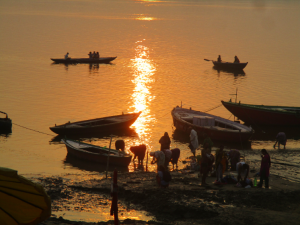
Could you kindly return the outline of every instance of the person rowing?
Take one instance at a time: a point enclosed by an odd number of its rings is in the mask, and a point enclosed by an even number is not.
[[[234,58],[234,63],[240,63],[240,61],[238,57],[236,55]]]

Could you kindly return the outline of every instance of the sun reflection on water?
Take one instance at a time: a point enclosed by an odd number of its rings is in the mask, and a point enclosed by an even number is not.
[[[137,14],[139,15],[134,15],[136,16],[135,19],[136,20],[141,20],[148,21],[159,20],[156,18],[147,16],[143,14]]]
[[[131,111],[142,111],[142,113],[137,121],[132,126],[136,131],[140,138],[140,142],[147,145],[147,150],[150,151],[149,146],[147,144],[151,136],[150,124],[153,124],[156,120],[150,109],[151,102],[155,97],[151,92],[152,84],[154,81],[153,76],[156,70],[155,64],[153,62],[150,58],[149,53],[150,52],[149,48],[141,44],[140,40],[135,50],[135,58],[131,60],[131,66],[133,70],[133,77],[132,82],[134,83],[134,87],[133,92],[131,97],[132,101]]]

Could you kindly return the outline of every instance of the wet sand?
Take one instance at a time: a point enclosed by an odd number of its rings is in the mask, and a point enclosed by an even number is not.
[[[135,220],[128,219],[120,220],[120,224],[201,224],[205,225],[236,224],[254,224],[258,225],[263,224],[299,224],[300,214],[300,184],[295,182],[291,182],[271,174],[270,179],[270,189],[260,188],[236,188],[234,184],[218,185],[214,185],[215,177],[207,177],[208,186],[203,187],[200,185],[201,181],[198,175],[200,173],[188,170],[177,171],[171,172],[172,178],[169,188],[162,189],[157,186],[154,172],[147,172],[119,173],[118,180],[119,189],[118,194],[119,204],[125,204],[133,210],[142,210],[152,215],[154,219],[149,221]],[[80,212],[89,209],[84,202],[100,202],[103,195],[110,199],[111,179],[88,179],[82,182],[69,182],[60,177],[44,177],[38,179],[44,186],[52,201],[52,211],[56,211],[65,210],[67,203],[70,210],[76,210]],[[58,218],[53,215],[50,218],[42,223],[43,225],[66,224],[113,224],[113,215],[110,221],[88,222],[64,220],[62,217]],[[249,177],[253,178],[258,169],[249,173]],[[79,203],[85,207],[72,207]],[[224,175],[232,173],[233,172],[226,171]],[[105,207],[110,207],[110,203]]]

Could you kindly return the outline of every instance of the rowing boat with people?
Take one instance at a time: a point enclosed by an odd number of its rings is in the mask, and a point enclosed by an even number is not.
[[[51,60],[58,64],[58,63],[69,64],[75,64],[79,63],[86,64],[105,63],[109,63],[118,57],[102,57],[100,58],[66,58],[68,59],[62,58],[51,58]]]

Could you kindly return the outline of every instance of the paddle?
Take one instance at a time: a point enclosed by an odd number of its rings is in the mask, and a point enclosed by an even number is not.
[[[214,60],[204,59],[206,61],[212,61]]]

